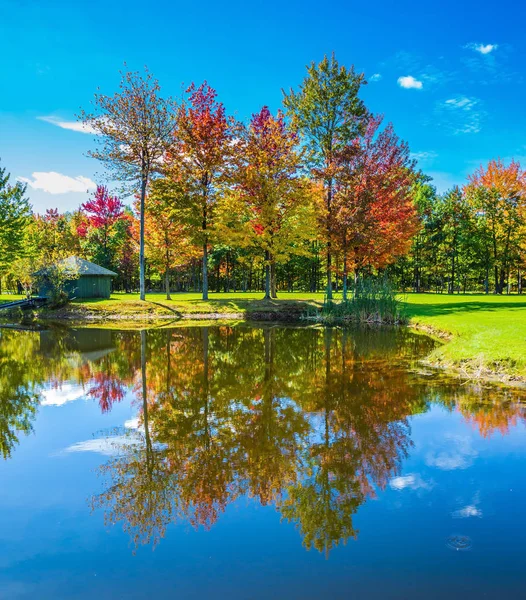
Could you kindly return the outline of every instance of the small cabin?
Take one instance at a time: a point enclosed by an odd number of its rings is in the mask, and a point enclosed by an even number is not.
[[[69,280],[66,286],[66,290],[70,298],[109,298],[111,294],[112,284],[112,278],[118,275],[115,272],[76,256],[72,256],[63,260],[61,264],[70,269],[77,274],[77,278]],[[40,286],[39,295],[45,297],[49,296],[50,289],[44,284]]]

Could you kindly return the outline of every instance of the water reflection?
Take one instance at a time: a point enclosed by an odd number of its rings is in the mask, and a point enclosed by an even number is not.
[[[13,453],[21,435],[30,433],[39,404],[64,403],[83,396],[94,400],[105,414],[131,393],[138,419],[104,437],[106,461],[99,469],[104,489],[91,500],[93,509],[104,512],[107,524],[121,523],[136,545],[159,543],[171,522],[183,521],[210,529],[230,504],[245,496],[276,507],[282,519],[295,524],[306,548],[328,553],[335,546],[359,535],[353,521],[361,505],[387,487],[415,485],[400,475],[402,463],[412,450],[410,416],[427,411],[433,402],[457,411],[485,437],[498,432],[504,434],[526,416],[523,407],[516,403],[517,391],[499,391],[428,377],[411,368],[415,359],[429,352],[433,341],[408,331],[367,331],[239,326],[152,330],[139,332],[84,329],[35,332],[0,330],[0,450],[6,459]],[[448,461],[448,456],[436,456],[434,461]]]

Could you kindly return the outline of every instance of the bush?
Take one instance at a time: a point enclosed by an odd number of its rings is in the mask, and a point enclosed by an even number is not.
[[[387,324],[392,325],[403,324],[407,323],[407,317],[403,314],[402,305],[397,298],[397,294],[389,280],[384,277],[369,277],[358,279],[354,287],[351,299],[337,303],[326,300],[319,315],[320,320],[327,322],[348,322],[366,324]]]
[[[56,308],[66,305],[69,301],[69,296],[67,290],[67,286],[68,282],[78,277],[78,270],[68,265],[63,262],[59,262],[48,266],[40,271],[37,276],[37,280],[39,288],[44,287],[48,290],[49,302],[50,306]]]

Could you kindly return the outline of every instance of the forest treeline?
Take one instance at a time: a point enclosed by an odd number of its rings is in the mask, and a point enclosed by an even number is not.
[[[51,207],[43,215],[32,212],[24,183],[10,181],[6,168],[0,168],[0,283],[5,288],[34,292],[36,272],[71,255],[80,256],[115,271],[114,289],[128,291],[165,290],[168,297],[172,291],[200,291],[206,300],[209,291],[265,290],[265,297],[275,297],[279,290],[325,291],[330,299],[333,292],[346,291],[360,275],[385,273],[400,290],[449,292],[478,291],[501,293],[522,290],[526,212],[526,175],[518,162],[493,160],[470,175],[464,184],[439,195],[428,177],[418,169],[407,144],[398,138],[392,125],[368,110],[360,96],[365,76],[343,66],[332,56],[311,64],[301,85],[283,94],[283,108],[273,113],[265,106],[244,123],[230,116],[209,84],[190,85],[179,102],[161,96],[159,84],[150,73],[124,73],[119,91],[112,96],[96,95],[91,112],[82,112],[79,118],[95,133],[96,149],[89,153],[105,165],[115,193],[102,184],[76,211],[61,213]]]

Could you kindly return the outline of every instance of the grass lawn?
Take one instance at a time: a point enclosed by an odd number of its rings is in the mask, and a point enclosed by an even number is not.
[[[19,300],[25,299],[25,295],[11,294],[0,294],[0,303],[6,303],[13,302]]]
[[[430,358],[445,364],[464,365],[469,372],[487,368],[496,371],[504,371],[509,374],[526,377],[526,296],[462,295],[456,296],[429,294],[409,294],[403,298],[412,323],[450,334],[452,338],[436,350]]]
[[[94,313],[108,314],[117,313],[124,316],[143,315],[166,315],[173,314],[174,318],[184,315],[201,314],[222,314],[226,316],[234,314],[244,315],[256,312],[274,313],[282,311],[304,313],[308,306],[320,306],[324,301],[324,293],[280,292],[278,300],[263,301],[263,292],[238,292],[236,293],[209,293],[209,301],[202,301],[200,293],[174,293],[171,300],[166,300],[165,295],[160,293],[146,294],[146,303],[141,302],[138,294],[128,294],[116,293],[106,300],[99,299],[74,301],[72,305],[79,305]]]

